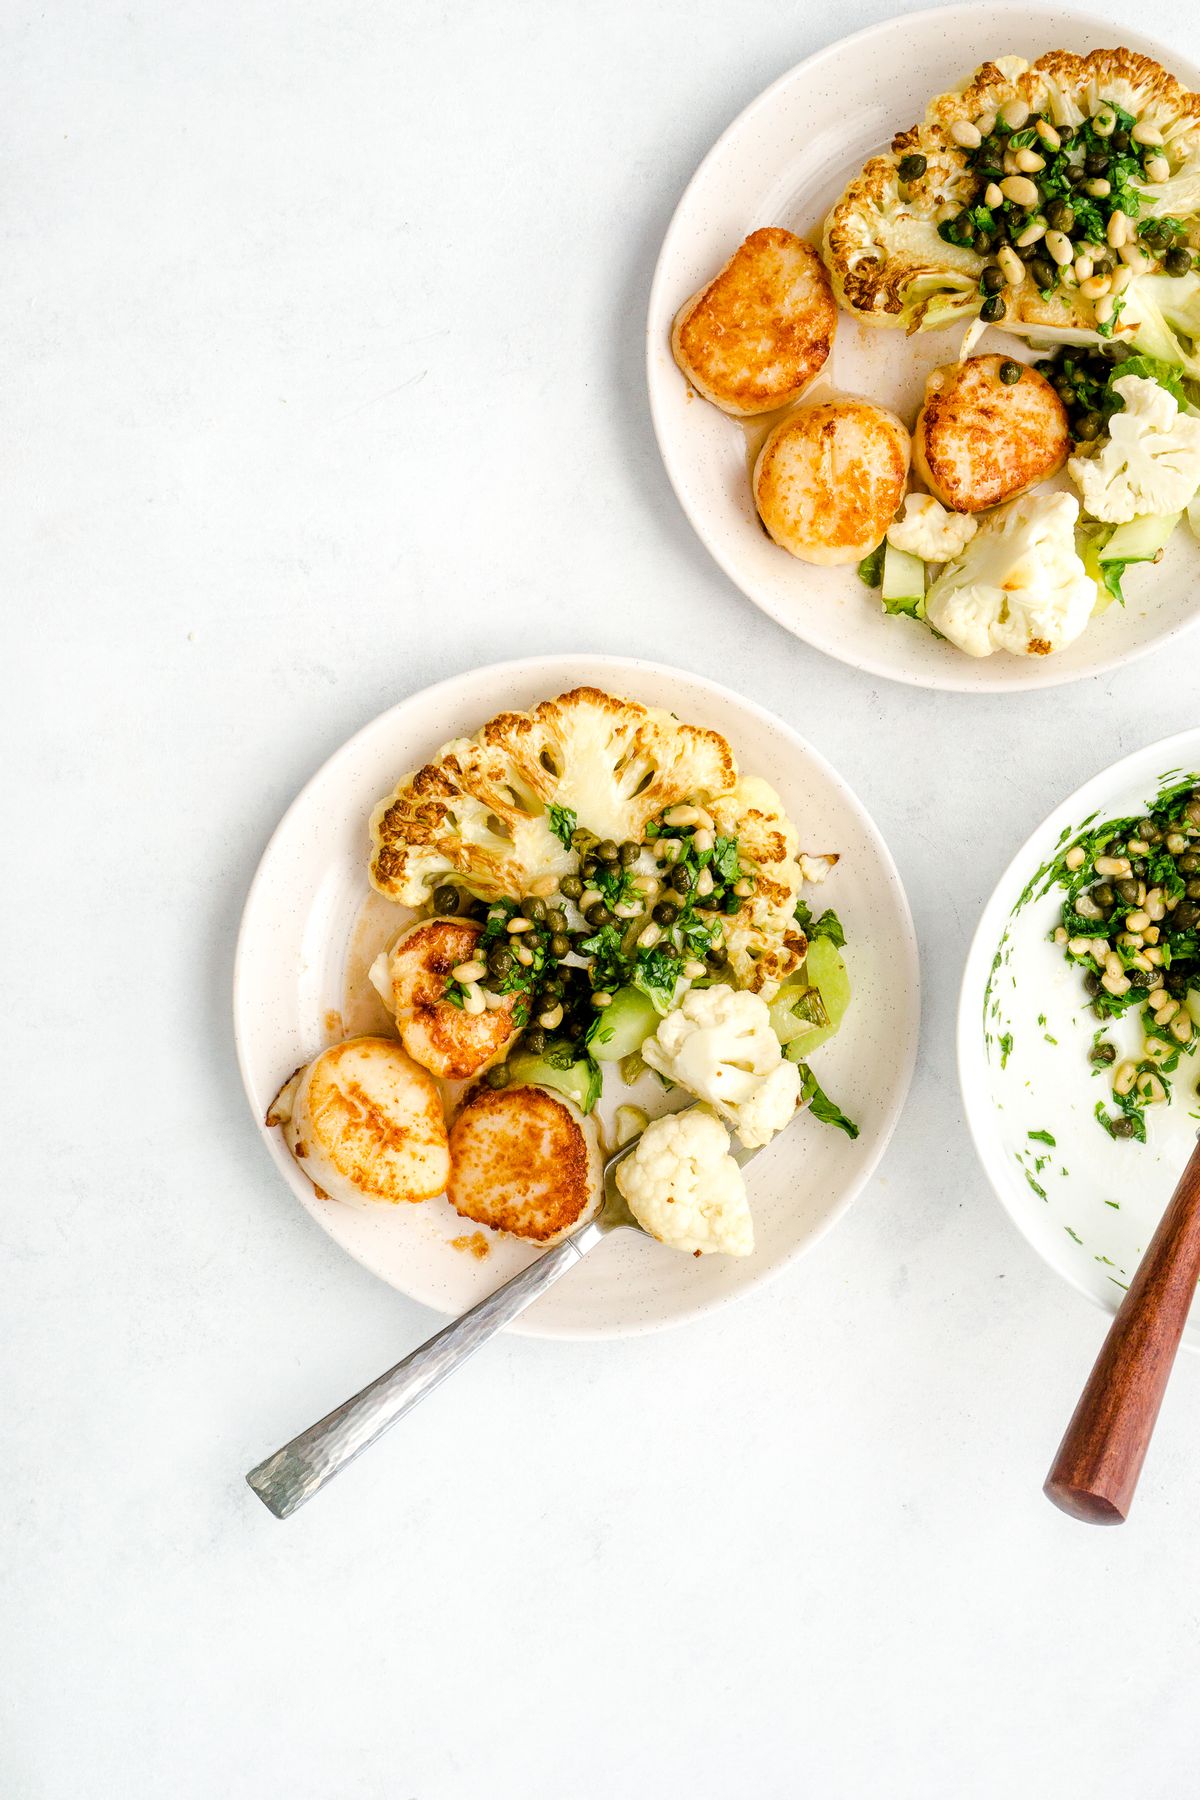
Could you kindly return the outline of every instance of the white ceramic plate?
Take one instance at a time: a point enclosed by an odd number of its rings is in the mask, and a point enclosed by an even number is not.
[[[1114,1312],[1193,1147],[1200,1109],[1193,1087],[1200,1072],[1200,1055],[1180,1062],[1170,1106],[1147,1109],[1147,1144],[1111,1139],[1094,1117],[1098,1100],[1113,1112],[1109,1073],[1095,1074],[1087,1056],[1098,1024],[1090,1011],[1079,972],[1048,939],[1059,920],[1062,888],[1042,892],[1036,877],[1086,823],[1145,812],[1168,781],[1200,776],[1200,729],[1142,749],[1096,777],[1060,805],[1021,848],[987,904],[966,964],[958,1020],[959,1070],[967,1117],[984,1170],[1015,1223],[1050,1265],[1100,1305]],[[1104,1028],[1121,1053],[1135,1054],[1142,1036],[1133,1016]],[[1200,1307],[1194,1306],[1184,1341],[1200,1349]],[[1053,1147],[1030,1133],[1050,1133]]]
[[[892,859],[864,808],[828,764],[781,721],[712,682],[654,665],[612,658],[559,656],[502,665],[463,675],[406,699],[359,732],[314,776],[290,808],[268,846],[247,898],[235,964],[234,1015],[239,1060],[253,1115],[261,1125],[270,1101],[289,1072],[345,1033],[388,1026],[378,1002],[361,999],[363,968],[397,929],[397,910],[370,892],[367,880],[368,816],[379,798],[451,737],[472,732],[491,716],[588,683],[671,711],[726,734],[743,769],[761,774],[777,788],[811,850],[839,850],[842,860],[823,888],[807,890],[838,910],[846,927],[854,1002],[839,1036],[814,1054],[814,1068],[826,1089],[862,1127],[854,1143],[838,1130],[804,1117],[755,1161],[748,1178],[758,1239],[752,1259],[688,1258],[629,1232],[613,1238],[525,1314],[517,1328],[532,1335],[590,1337],[631,1333],[678,1323],[751,1291],[814,1244],[844,1212],[874,1170],[900,1114],[914,1063],[919,1007],[916,945],[909,909]],[[344,1248],[394,1287],[440,1311],[457,1315],[525,1266],[536,1252],[491,1233],[483,1261],[452,1243],[475,1232],[443,1200],[369,1213],[318,1200],[276,1132],[262,1128],[269,1153],[301,1203]],[[613,1070],[605,1103],[611,1110],[626,1093]],[[650,1092],[639,1097],[663,1110],[663,1091],[647,1076]]]
[[[649,394],[656,433],[669,478],[697,534],[732,581],[771,617],[819,650],[866,671],[923,687],[984,691],[1051,686],[1106,671],[1168,641],[1200,618],[1194,596],[1200,553],[1185,531],[1177,532],[1161,566],[1132,572],[1126,607],[1112,606],[1070,649],[1052,657],[971,659],[909,620],[884,616],[878,600],[850,569],[819,569],[800,563],[771,542],[759,525],[748,483],[746,438],[741,426],[693,394],[670,355],[670,328],[678,307],[710,278],[752,229],[777,224],[819,241],[821,222],[850,177],[896,133],[922,118],[929,98],[957,84],[989,54],[1016,53],[1031,61],[1052,47],[1085,51],[1117,42],[1155,57],[1192,88],[1200,88],[1200,72],[1182,56],[1121,25],[1064,10],[970,4],[903,14],[828,47],[778,79],[735,120],[702,163],[679,204],[660,253],[650,297],[647,348]],[[901,331],[864,327],[842,311],[832,356],[810,394],[830,387],[860,394],[895,409],[911,426],[929,370],[958,356],[961,326],[907,338]],[[1033,359],[1024,341],[991,329],[978,347]]]

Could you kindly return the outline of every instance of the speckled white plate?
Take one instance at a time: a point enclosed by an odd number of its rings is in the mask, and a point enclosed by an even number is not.
[[[1126,607],[1112,606],[1070,649],[1052,657],[970,659],[911,620],[884,616],[877,596],[859,583],[854,569],[821,569],[802,564],[772,543],[758,523],[748,480],[746,436],[740,425],[692,393],[670,354],[670,329],[679,306],[710,278],[752,229],[778,224],[819,241],[821,221],[847,182],[895,133],[921,119],[929,98],[957,84],[987,56],[1015,52],[1030,61],[1051,48],[1090,49],[1119,43],[1155,57],[1192,88],[1200,88],[1200,71],[1183,56],[1128,28],[1080,11],[970,4],[902,14],[830,46],[782,76],[733,122],[704,160],[684,194],[664,240],[651,291],[647,332],[648,395],[668,478],[697,534],[732,581],[772,618],[818,649],[864,671],[924,687],[982,691],[1045,687],[1096,675],[1163,644],[1200,620],[1195,598],[1200,551],[1184,530],[1176,533],[1160,566],[1130,572]],[[832,356],[810,394],[836,387],[893,407],[912,426],[929,370],[958,356],[961,326],[907,338],[899,331],[864,327],[842,311]],[[991,329],[979,345],[1030,360],[1034,354],[1022,340]]]
[[[286,1075],[338,1036],[385,1024],[385,1015],[361,995],[363,966],[396,929],[396,910],[369,892],[367,874],[369,814],[379,798],[450,738],[474,731],[492,715],[588,683],[671,711],[726,734],[743,769],[761,774],[777,788],[811,850],[839,850],[842,860],[823,888],[810,890],[842,916],[855,998],[840,1035],[813,1055],[821,1084],[862,1127],[858,1140],[804,1117],[754,1162],[748,1177],[758,1243],[751,1259],[685,1257],[625,1232],[606,1243],[524,1315],[516,1329],[538,1336],[587,1337],[628,1334],[678,1323],[750,1292],[810,1248],[846,1210],[878,1163],[904,1103],[914,1063],[919,1011],[917,951],[909,908],[893,860],[864,808],[830,766],[781,721],[714,682],[654,665],[614,658],[555,656],[470,672],[406,699],[359,732],[319,770],[289,809],[266,850],[246,902],[235,964],[234,1017],[239,1060],[252,1111],[258,1124]],[[482,1261],[452,1242],[474,1232],[444,1201],[367,1213],[318,1200],[276,1132],[262,1128],[266,1148],[303,1207],[351,1254],[393,1286],[439,1311],[458,1314],[526,1265],[534,1252],[490,1233]],[[613,1070],[604,1102],[611,1110],[626,1093]],[[641,1101],[663,1103],[662,1090],[649,1078]]]
[[[1193,1087],[1200,1074],[1200,1055],[1180,1062],[1170,1105],[1147,1109],[1147,1144],[1111,1139],[1094,1117],[1098,1100],[1113,1111],[1109,1072],[1095,1074],[1088,1055],[1098,1023],[1091,1014],[1080,974],[1048,939],[1060,917],[1062,888],[1046,886],[1044,871],[1087,824],[1145,812],[1166,784],[1200,775],[1200,730],[1194,730],[1142,749],[1100,774],[1057,807],[1020,850],[988,902],[967,959],[958,1018],[959,1071],[967,1117],[986,1174],[1019,1228],[1052,1267],[1104,1308],[1114,1312],[1193,1147],[1200,1109]],[[1105,1036],[1133,1055],[1142,1036],[1132,1016],[1106,1025]],[[1184,1342],[1200,1350],[1200,1306],[1194,1306]]]

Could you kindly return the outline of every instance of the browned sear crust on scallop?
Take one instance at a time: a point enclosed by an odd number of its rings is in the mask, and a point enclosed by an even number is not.
[[[469,1097],[449,1133],[451,1175],[446,1191],[451,1204],[463,1218],[544,1245],[576,1228],[595,1207],[599,1197],[600,1168],[590,1129],[570,1102],[539,1087],[514,1085],[497,1091],[483,1085]]]
[[[472,1014],[444,997],[454,968],[473,959],[483,926],[473,921],[436,918],[415,925],[398,940],[388,960],[392,1006],[406,1051],[417,1062],[443,1080],[468,1080],[492,1062],[515,1034],[513,1014],[521,995],[505,995],[497,1007]]]
[[[982,355],[932,371],[914,435],[914,463],[932,493],[946,506],[958,512],[976,513],[1019,495],[1061,470],[1071,450],[1067,408],[1049,382],[1035,369],[1024,367],[1020,380],[1009,386],[1000,381],[998,370],[1006,359],[998,355]]]
[[[881,541],[902,499],[911,455],[908,435],[901,421],[885,409],[855,398],[802,406],[787,416],[767,438],[754,469],[753,488],[758,512],[773,540],[801,560],[825,566],[858,562]]]
[[[799,397],[829,358],[838,316],[829,276],[815,247],[783,228],[763,228],[752,233],[708,285],[690,299],[677,314],[672,331],[672,351],[682,371],[702,396],[731,415],[748,416],[774,410]]]

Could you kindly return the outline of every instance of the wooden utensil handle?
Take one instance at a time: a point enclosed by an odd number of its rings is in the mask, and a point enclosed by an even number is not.
[[[1110,1329],[1052,1465],[1043,1490],[1055,1505],[1082,1521],[1119,1525],[1127,1516],[1200,1274],[1200,1147],[1197,1143]]]

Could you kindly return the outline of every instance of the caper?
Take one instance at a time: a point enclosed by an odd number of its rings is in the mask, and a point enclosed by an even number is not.
[[[706,952],[705,959],[710,967],[717,969],[724,967],[728,960],[728,954],[724,947],[714,945]]]
[[[582,859],[580,866],[580,872],[585,881],[590,880],[595,877],[599,867],[597,856],[589,855]]]
[[[565,898],[576,901],[581,897],[583,890],[583,883],[579,876],[569,874],[560,881],[560,889]]]
[[[898,165],[898,173],[901,180],[905,182],[911,182],[917,180],[925,173],[927,166],[927,159],[922,153],[908,153],[901,158]]]
[[[1114,258],[1107,251],[1101,251],[1097,254],[1093,254],[1093,275],[1100,276],[1111,274],[1115,266]]]
[[[534,923],[540,924],[545,921],[547,912],[545,901],[541,898],[536,896],[529,896],[521,901],[521,911],[524,917]]]
[[[1111,1122],[1111,1134],[1117,1138],[1133,1138],[1135,1131],[1134,1120],[1127,1115],[1121,1115]]]
[[[1005,301],[999,293],[988,296],[984,301],[980,309],[980,318],[989,323],[997,322],[1005,316],[1007,310]]]
[[[1085,973],[1083,980],[1085,991],[1090,995],[1095,995],[1100,992],[1101,982],[1098,974],[1093,970]]]
[[[564,933],[567,929],[567,918],[565,912],[556,907],[549,910],[546,917],[546,927],[552,933]]]
[[[1092,887],[1091,894],[1093,899],[1097,905],[1106,912],[1112,909],[1115,904],[1116,897],[1115,892],[1110,883],[1104,882]]]
[[[1022,365],[1017,361],[1010,359],[1005,359],[999,366],[998,375],[1001,382],[1005,385],[1014,385],[1020,381],[1022,374]]]
[[[969,211],[963,210],[953,221],[954,227],[960,239],[969,244],[973,242],[976,236],[976,226]]]
[[[584,1035],[585,1027],[581,1021],[577,1020],[571,1020],[566,1027],[566,1035],[570,1041],[577,1041]]]
[[[671,885],[679,894],[687,894],[693,886],[694,877],[689,867],[685,863],[675,867],[671,875]]]
[[[540,985],[539,992],[542,1000],[548,1003],[556,1002],[563,997],[564,989],[562,982],[554,978],[550,978],[543,981]]]
[[[1139,821],[1134,831],[1134,835],[1153,846],[1161,843],[1164,833],[1155,820],[1149,817]],[[1128,353],[1128,346],[1122,344],[1113,347]],[[1126,360],[1124,356],[1117,360]]]
[[[997,239],[994,233],[982,229],[977,231],[973,247],[977,255],[985,256],[991,253],[995,247]]]
[[[609,864],[619,861],[620,852],[616,843],[611,840],[603,840],[597,845],[596,854],[600,861]]]
[[[1130,133],[1122,127],[1112,133],[1110,140],[1111,145],[1119,154],[1129,150],[1131,142]]]
[[[1188,851],[1180,854],[1176,859],[1176,866],[1181,873],[1189,876],[1200,873],[1200,856],[1196,852]]]
[[[523,1041],[524,1047],[534,1054],[541,1054],[546,1048],[547,1034],[543,1028],[536,1026],[525,1031]]]
[[[679,907],[668,899],[662,899],[655,905],[652,916],[655,921],[661,925],[668,926],[675,923],[679,914]]]
[[[619,859],[622,867],[630,867],[636,862],[640,853],[640,846],[632,841],[626,841],[621,844],[619,852]]]
[[[1168,993],[1177,998],[1185,996],[1189,989],[1189,978],[1182,970],[1173,968],[1164,976],[1164,984]]]
[[[1053,383],[1056,392],[1066,406],[1072,406],[1076,399],[1075,389],[1069,379],[1064,376],[1059,376]]]
[[[996,293],[1004,287],[1006,280],[1003,270],[997,264],[990,264],[983,269],[981,276],[981,285],[985,294]]]
[[[1116,881],[1115,886],[1118,897],[1128,905],[1137,905],[1139,896],[1139,885],[1137,881],[1129,877],[1125,877]]]
[[[724,894],[722,902],[721,909],[726,915],[736,914],[740,909],[742,902],[740,897],[730,889]]]
[[[593,904],[588,910],[585,917],[597,930],[613,922],[613,914],[610,909],[602,900]]]
[[[1190,900],[1200,900],[1200,880],[1192,879],[1186,884],[1185,891],[1186,897]]]
[[[1095,411],[1087,411],[1079,418],[1074,428],[1074,434],[1076,438],[1085,441],[1093,441],[1098,437],[1103,429],[1104,423],[1102,415]]]
[[[1049,228],[1069,233],[1075,224],[1075,210],[1067,200],[1061,197],[1056,197],[1049,202],[1045,209],[1045,218]]]
[[[500,1063],[495,1065],[487,1071],[486,1080],[489,1086],[494,1089],[500,1089],[506,1087],[511,1079],[510,1073],[505,1063]]]
[[[1188,931],[1194,929],[1200,920],[1200,904],[1185,898],[1178,903],[1172,916],[1172,928],[1176,931]]]
[[[1065,124],[1056,126],[1061,146],[1065,147],[1073,141],[1075,134],[1075,127]]]
[[[1190,272],[1193,262],[1192,255],[1190,251],[1181,247],[1175,247],[1168,251],[1164,259],[1164,266],[1168,274],[1172,276],[1183,276]]]
[[[1121,364],[1133,354],[1131,346],[1126,343],[1118,341],[1110,345],[1108,351],[1109,360],[1114,363]]]
[[[1094,1044],[1090,1053],[1090,1060],[1099,1064],[1112,1064],[1116,1058],[1116,1050],[1114,1045],[1102,1039]]]
[[[1038,256],[1029,264],[1031,277],[1039,289],[1046,289],[1054,286],[1058,278],[1056,265],[1046,258]]]
[[[1200,825],[1200,797],[1193,795],[1184,808],[1184,815],[1191,825]]]
[[[1086,172],[1082,164],[1070,164],[1065,171],[1065,179],[1070,186],[1077,187],[1088,178]]]
[[[496,945],[488,954],[488,966],[490,973],[498,978],[503,978],[511,972],[515,964],[515,958],[512,952],[504,945]]]
[[[554,932],[549,941],[550,953],[556,960],[560,960],[568,955],[571,949],[570,939],[565,932]]]
[[[1015,244],[1011,245],[1020,260],[1028,265],[1040,254],[1040,243],[1034,243],[1025,245]],[[1017,226],[1016,230],[1020,231],[1021,227]]]
[[[1109,157],[1107,152],[1098,150],[1086,152],[1083,165],[1086,175],[1093,178],[1104,175],[1109,165]]]
[[[445,884],[436,888],[433,895],[434,908],[438,914],[452,915],[458,912],[460,900],[459,892],[457,888],[451,884]]]

